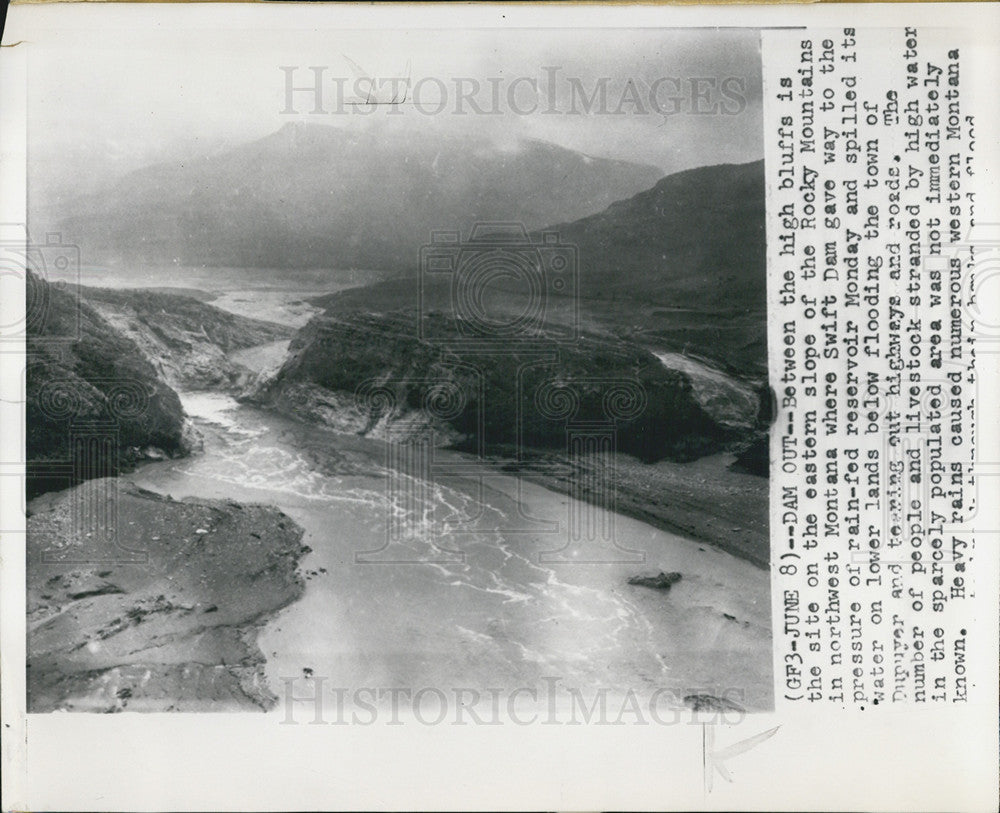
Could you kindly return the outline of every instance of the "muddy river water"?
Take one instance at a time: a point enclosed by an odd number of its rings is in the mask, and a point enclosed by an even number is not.
[[[771,701],[768,573],[739,558],[616,514],[613,519],[615,545],[633,552],[628,561],[591,563],[551,561],[551,552],[565,545],[569,510],[600,510],[514,476],[485,469],[441,477],[406,477],[391,467],[386,444],[296,422],[216,394],[181,394],[184,405],[205,437],[203,454],[145,465],[127,477],[142,487],[178,498],[192,496],[274,504],[302,525],[310,552],[300,565],[307,578],[305,596],[265,623],[259,638],[271,687],[279,696],[289,686],[304,694],[303,677],[352,692],[359,687],[391,687],[514,691],[558,684],[585,692],[660,692],[659,699],[702,693],[737,698],[748,710],[769,708]],[[667,591],[627,584],[629,577],[645,571],[680,572],[683,577]],[[469,461],[442,451],[439,462]]]

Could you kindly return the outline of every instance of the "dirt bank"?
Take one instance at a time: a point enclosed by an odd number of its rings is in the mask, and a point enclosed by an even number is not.
[[[257,645],[257,628],[272,615],[301,596],[304,588],[296,566],[306,552],[300,527],[276,508],[225,501],[170,500],[113,479],[90,481],[75,488],[42,496],[29,504],[27,567],[28,671],[28,710],[35,713],[56,710],[99,711],[224,711],[271,708],[276,699],[264,681],[264,657]],[[96,526],[113,524],[117,512],[118,548]],[[84,506],[98,503],[109,510],[98,519]]]

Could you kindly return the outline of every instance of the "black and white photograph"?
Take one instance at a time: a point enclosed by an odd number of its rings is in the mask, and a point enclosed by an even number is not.
[[[1000,310],[998,6],[976,3],[702,5],[569,3],[54,3],[32,0],[10,6],[0,58],[0,810],[756,810],[989,811],[997,807],[1000,567]]]
[[[28,711],[270,711],[307,720],[325,694],[324,714],[361,718],[399,706],[428,719],[556,707],[570,719],[664,718],[689,709],[739,714],[773,707],[770,628],[764,194],[759,33],[753,30],[660,30],[428,33],[420,39],[348,31],[317,65],[318,50],[222,65],[185,53],[160,77],[119,70],[118,59],[38,59],[28,103],[28,227],[32,248],[26,370]]]

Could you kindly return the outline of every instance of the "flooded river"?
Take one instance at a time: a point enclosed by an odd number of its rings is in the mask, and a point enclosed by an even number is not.
[[[305,596],[268,622],[259,636],[271,688],[280,693],[284,678],[323,677],[328,687],[493,688],[509,691],[554,679],[571,688],[644,693],[664,688],[679,698],[696,692],[740,698],[749,710],[772,705],[768,573],[726,553],[616,514],[614,534],[619,547],[640,552],[644,561],[592,564],[549,562],[543,554],[565,545],[568,511],[588,508],[541,486],[487,469],[424,479],[403,476],[389,466],[388,445],[295,422],[215,394],[181,394],[185,407],[205,437],[204,454],[146,465],[127,477],[141,487],[176,497],[224,498],[277,505],[305,529],[305,542],[312,550],[300,565],[307,578]],[[679,571],[683,578],[668,591],[626,584],[629,577],[641,572]],[[454,453],[436,452],[438,462],[470,462]]]

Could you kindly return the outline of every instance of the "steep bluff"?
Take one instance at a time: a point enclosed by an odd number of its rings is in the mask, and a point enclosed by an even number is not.
[[[197,448],[198,440],[185,415],[177,390],[239,391],[255,380],[250,370],[229,358],[231,353],[288,338],[293,331],[288,327],[231,314],[188,296],[133,289],[123,290],[54,286],[30,273],[27,281],[28,303],[26,386],[26,450],[29,472],[28,496],[95,477],[111,476],[143,459],[183,455]],[[98,460],[84,461],[73,444],[100,442],[110,443]]]
[[[191,447],[178,394],[168,386],[133,341],[114,328],[78,292],[54,286],[28,272],[28,317],[26,349],[26,458],[28,462],[28,496],[92,477],[113,475],[143,457],[148,448],[170,455],[185,454]],[[80,455],[73,455],[72,444],[96,437],[105,438],[110,446],[98,461],[83,466]]]
[[[617,429],[618,449],[648,461],[661,459],[690,460],[738,444],[741,434],[713,419],[696,400],[689,377],[682,371],[667,368],[652,353],[631,342],[590,335],[565,345],[554,342],[476,350],[461,341],[462,324],[438,313],[423,317],[422,333],[415,313],[399,312],[389,314],[360,313],[316,316],[292,341],[284,367],[252,396],[254,401],[309,420],[319,420],[339,430],[383,438],[401,438],[434,433],[436,442],[473,450],[502,453],[520,446],[541,449],[566,449],[568,428],[611,424]]]
[[[247,384],[248,370],[230,358],[232,352],[292,337],[293,329],[282,325],[232,314],[190,296],[139,289],[118,289],[84,288],[82,292],[89,304],[122,334],[134,342],[170,386],[180,390],[227,389],[238,388]]]

